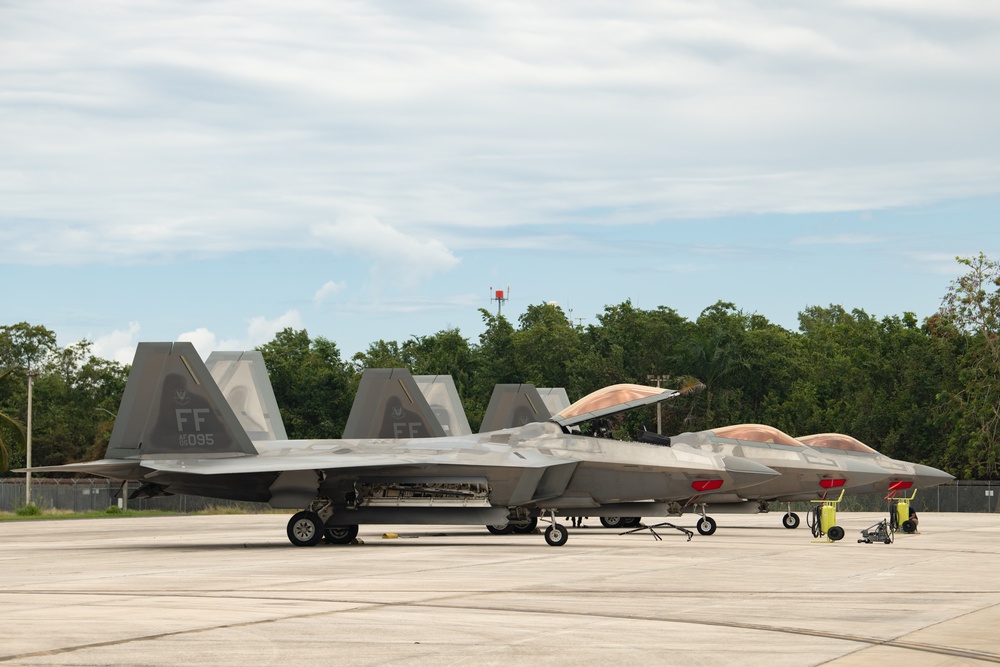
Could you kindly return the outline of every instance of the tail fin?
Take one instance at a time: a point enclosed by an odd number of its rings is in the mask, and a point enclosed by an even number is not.
[[[365,369],[342,437],[347,438],[402,438],[443,437],[445,432],[427,401],[419,390],[411,374],[405,369]]]
[[[454,380],[451,375],[422,375],[414,376],[414,380],[429,404],[438,421],[447,435],[470,435],[472,431],[457,391]]]
[[[565,388],[536,388],[550,414],[554,415],[569,406],[571,403]]]
[[[105,458],[178,457],[218,458],[258,454],[191,342],[174,343],[139,343]]]
[[[495,387],[479,430],[480,433],[519,426],[529,423],[547,421],[551,416],[535,386],[531,384],[499,384]]]
[[[206,366],[244,429],[252,441],[288,440],[262,354],[258,350],[240,352],[216,351],[211,353],[206,362]]]

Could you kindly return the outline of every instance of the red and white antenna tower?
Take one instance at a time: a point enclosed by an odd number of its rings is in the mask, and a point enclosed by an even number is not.
[[[491,298],[491,302],[496,301],[498,305],[498,309],[497,313],[499,317],[501,314],[502,307],[509,298],[510,286],[508,283],[506,292],[501,289],[494,291],[492,285],[490,288]]]

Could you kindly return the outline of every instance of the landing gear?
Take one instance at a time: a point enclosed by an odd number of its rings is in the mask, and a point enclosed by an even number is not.
[[[323,531],[323,541],[328,544],[342,545],[351,543],[356,538],[359,529],[357,524],[354,525],[338,526],[327,528]]]
[[[565,527],[557,523],[554,510],[548,510],[550,525],[544,532],[544,536],[547,543],[551,546],[562,546],[568,541],[568,532]]]
[[[782,524],[785,528],[789,529],[793,529],[797,528],[800,524],[800,518],[796,513],[790,512],[784,515],[782,519]]]
[[[554,523],[545,530],[544,536],[547,543],[551,546],[562,546],[568,541],[568,533],[562,525]]]
[[[287,527],[287,535],[292,544],[299,547],[314,546],[323,538],[324,531],[322,518],[315,512],[307,510],[294,514],[289,521]]]
[[[631,528],[637,527],[641,524],[642,518],[640,517],[623,517],[622,520],[622,524],[624,527]]]
[[[710,517],[704,516],[699,519],[699,520],[696,526],[697,530],[701,535],[706,536],[713,535],[717,528],[715,520]]]
[[[623,517],[600,517],[600,521],[603,526],[607,528],[617,528],[623,526]]]
[[[508,522],[501,524],[491,524],[486,526],[487,530],[494,535],[504,535],[512,533],[515,529],[512,523]]]
[[[531,533],[537,528],[538,519],[533,517],[523,521],[516,521],[508,523],[514,533],[523,534],[527,534]]]

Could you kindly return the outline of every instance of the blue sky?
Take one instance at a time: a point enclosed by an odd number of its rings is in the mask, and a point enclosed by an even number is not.
[[[24,321],[53,328],[64,346],[88,338],[99,355],[128,363],[138,340],[193,340],[200,350],[248,348],[265,342],[286,325],[337,341],[346,358],[377,339],[402,340],[454,326],[476,341],[491,289],[512,287],[505,312],[514,319],[529,304],[555,301],[589,325],[606,306],[630,299],[639,307],[670,306],[690,318],[720,299],[794,330],[802,308],[833,303],[878,315],[933,314],[960,268],[954,256],[1000,255],[1000,4],[979,1],[753,2],[525,2],[437,1],[357,2],[183,1],[136,3],[39,1],[0,4],[0,309],[4,325]]]

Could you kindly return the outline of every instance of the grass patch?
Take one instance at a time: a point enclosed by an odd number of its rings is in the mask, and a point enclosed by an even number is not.
[[[0,512],[0,521],[39,520],[50,520],[73,519],[131,517],[162,516],[176,515],[178,513],[155,510],[123,510],[112,506],[105,510],[96,510],[85,512],[76,512],[57,510],[40,510],[36,513],[21,513],[24,508],[20,508],[15,512]]]
[[[228,515],[251,514],[288,514],[291,510],[283,509],[274,509],[264,505],[257,507],[244,507],[223,505],[206,507],[200,510],[183,513],[174,511],[156,510],[124,510],[114,505],[110,506],[103,510],[95,510],[84,512],[76,512],[63,510],[41,509],[34,505],[28,505],[19,508],[14,512],[0,512],[0,521],[82,519],[130,517],[177,516],[182,514],[195,515]]]

